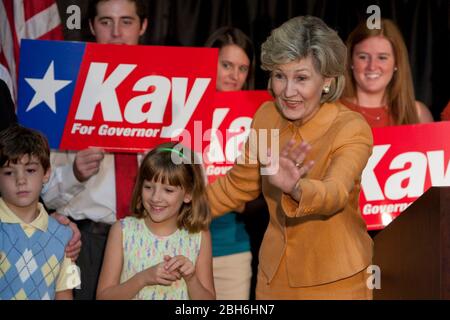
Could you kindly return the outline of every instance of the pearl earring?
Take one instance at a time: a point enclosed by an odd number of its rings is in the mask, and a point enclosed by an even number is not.
[[[330,87],[329,86],[325,86],[323,89],[323,93],[328,94],[330,91]]]

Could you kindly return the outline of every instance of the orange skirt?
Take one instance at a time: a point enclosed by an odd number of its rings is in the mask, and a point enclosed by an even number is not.
[[[364,269],[358,273],[350,277],[342,279],[329,283],[315,286],[305,287],[289,287],[285,257],[283,257],[279,267],[275,275],[269,285],[267,279],[263,272],[259,268],[257,277],[256,300],[372,300],[372,290],[367,287],[367,280],[370,275]]]

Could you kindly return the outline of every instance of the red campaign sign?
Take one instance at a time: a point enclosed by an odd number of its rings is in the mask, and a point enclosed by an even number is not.
[[[450,147],[448,136],[450,129],[450,122],[438,122],[434,123],[380,128],[373,128],[374,140],[373,152],[363,173],[362,182],[362,191],[360,197],[360,210],[370,230],[382,229],[432,186],[450,186],[450,173],[449,169]]]
[[[248,136],[253,116],[257,110],[265,101],[272,100],[272,96],[266,91],[239,91],[235,92],[216,92],[213,112],[208,123],[208,131],[205,133],[204,140],[209,141],[208,145],[202,147],[205,171],[210,184],[218,177],[224,175],[231,167],[242,149],[243,144]]]
[[[80,150],[91,146],[98,146],[112,152],[142,152],[162,142],[169,141],[180,134],[182,129],[193,133],[195,121],[206,121],[214,97],[218,49],[201,48],[145,46],[125,46],[90,44],[86,46],[61,143],[60,149]]]

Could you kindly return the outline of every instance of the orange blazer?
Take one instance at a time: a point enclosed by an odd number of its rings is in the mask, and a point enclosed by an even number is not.
[[[371,264],[373,252],[373,243],[368,233],[358,205],[362,172],[371,154],[373,142],[371,129],[361,115],[348,109],[341,104],[331,103],[323,104],[313,118],[303,125],[284,119],[272,101],[263,104],[254,116],[252,127],[257,133],[257,139],[249,139],[245,146],[245,150],[228,173],[207,187],[207,193],[213,216],[218,216],[242,206],[245,202],[255,199],[262,191],[270,212],[270,221],[264,236],[259,255],[259,266],[269,283],[273,279],[283,255],[286,257],[289,283],[292,287],[314,286],[339,280],[356,274]],[[266,148],[255,149],[256,144],[264,144],[262,137],[266,136],[267,144],[274,150],[275,146],[270,139],[271,132],[275,139],[279,141],[279,151],[292,137],[300,143],[303,139],[313,146],[305,161],[314,160],[315,164],[309,173],[298,181],[303,192],[299,203],[270,184],[266,175],[262,175],[260,171],[265,160]]]

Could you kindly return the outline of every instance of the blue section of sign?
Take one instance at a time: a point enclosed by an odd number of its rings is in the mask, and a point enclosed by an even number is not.
[[[18,87],[18,120],[24,126],[39,130],[47,136],[51,148],[59,148],[66,121],[77,80],[78,74],[86,46],[84,43],[59,41],[22,40],[21,44]]]

